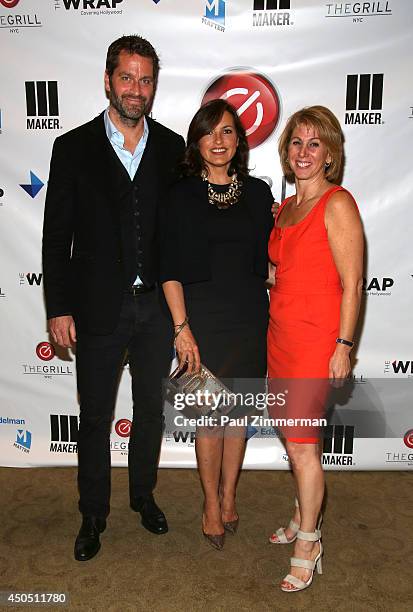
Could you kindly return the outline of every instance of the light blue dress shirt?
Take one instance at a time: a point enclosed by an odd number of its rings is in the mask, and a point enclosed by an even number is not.
[[[132,153],[124,148],[124,137],[123,135],[112,122],[109,116],[109,109],[105,110],[104,119],[106,134],[115,152],[131,178],[132,181],[140,164],[147,143],[149,131],[146,119],[144,116],[144,128],[142,136],[137,145],[134,152]],[[133,285],[143,285],[142,281],[138,275]]]

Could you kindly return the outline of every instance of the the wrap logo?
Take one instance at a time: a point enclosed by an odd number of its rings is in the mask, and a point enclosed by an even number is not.
[[[115,425],[115,432],[116,432],[118,436],[125,438],[130,436],[130,432],[132,424],[130,420],[125,418],[118,420]]]
[[[225,99],[235,107],[246,131],[249,147],[254,148],[263,143],[275,129],[279,121],[280,115],[280,98],[275,88],[267,77],[254,72],[234,70],[217,78],[207,89],[202,100],[202,104],[217,98]]]
[[[44,361],[50,361],[55,355],[55,350],[52,344],[48,343],[50,342],[40,342],[36,347],[36,354],[38,358]]]
[[[89,15],[118,15],[123,13],[122,9],[117,8],[124,0],[62,0],[64,8],[67,10],[79,10],[80,14],[84,16]],[[60,4],[61,0],[55,0],[55,2]]]
[[[413,449],[413,429],[409,429],[405,434],[403,440],[404,440],[404,444],[409,448]]]

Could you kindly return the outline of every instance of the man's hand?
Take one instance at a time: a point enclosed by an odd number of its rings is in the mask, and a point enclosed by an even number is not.
[[[76,341],[76,333],[75,324],[72,315],[65,315],[49,319],[49,330],[54,341],[60,346],[64,348],[74,347],[73,346]]]

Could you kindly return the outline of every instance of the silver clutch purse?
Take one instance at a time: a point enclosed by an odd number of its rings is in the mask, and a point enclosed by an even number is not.
[[[174,400],[176,395],[180,395],[180,405],[185,404],[181,411],[187,416],[191,418],[202,416],[214,416],[228,415],[236,406],[236,401],[232,392],[215,376],[202,363],[200,370],[195,373],[188,374],[186,365],[181,370],[179,367],[174,370],[167,380],[166,387],[166,399],[172,406],[176,406]]]

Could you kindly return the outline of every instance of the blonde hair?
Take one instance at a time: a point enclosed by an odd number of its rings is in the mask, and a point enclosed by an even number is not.
[[[306,107],[296,112],[289,118],[285,127],[280,137],[278,149],[283,172],[286,177],[290,181],[294,179],[294,175],[288,163],[288,149],[293,131],[297,127],[302,124],[313,127],[316,131],[320,139],[326,145],[332,161],[325,171],[325,178],[331,182],[336,182],[340,178],[342,169],[343,157],[343,148],[344,138],[339,121],[335,115],[327,108],[317,104],[316,106]]]

